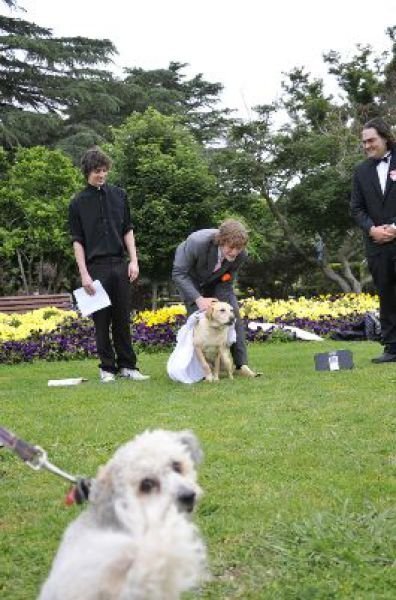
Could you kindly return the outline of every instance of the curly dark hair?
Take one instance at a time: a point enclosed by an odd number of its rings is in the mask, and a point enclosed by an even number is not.
[[[111,167],[111,160],[99,147],[95,146],[86,151],[83,156],[81,160],[81,169],[85,177],[88,178],[89,174],[96,169],[103,167],[107,168],[109,170]]]
[[[379,117],[375,117],[366,122],[363,127],[363,130],[372,128],[376,130],[379,136],[383,138],[386,141],[387,149],[390,150],[392,149],[395,143],[394,135],[393,134],[391,128],[384,120]]]

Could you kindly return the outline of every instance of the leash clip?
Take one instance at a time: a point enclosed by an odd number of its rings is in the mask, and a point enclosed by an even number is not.
[[[36,452],[35,453],[30,460],[26,460],[24,461],[26,465],[27,465],[32,469],[36,471],[40,470],[43,466],[43,464],[47,459],[47,453],[39,446],[34,446],[34,448]]]
[[[77,478],[71,475],[59,468],[55,465],[48,461],[48,457],[45,450],[39,446],[34,446],[36,452],[32,459],[25,462],[29,467],[36,471],[44,468],[45,469],[73,483],[77,483]]]

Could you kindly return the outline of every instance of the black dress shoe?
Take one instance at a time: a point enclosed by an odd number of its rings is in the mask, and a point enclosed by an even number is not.
[[[371,362],[377,364],[393,362],[396,362],[396,353],[392,353],[388,352],[385,351],[383,354],[378,357],[372,359]]]

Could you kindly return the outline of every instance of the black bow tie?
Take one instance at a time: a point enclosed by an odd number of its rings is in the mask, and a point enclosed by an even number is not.
[[[375,164],[378,165],[382,162],[384,162],[388,163],[389,159],[390,159],[390,155],[387,155],[383,157],[378,159],[374,159]]]

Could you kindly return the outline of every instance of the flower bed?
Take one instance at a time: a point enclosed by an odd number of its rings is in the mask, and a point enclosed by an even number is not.
[[[93,322],[88,318],[79,318],[76,313],[52,308],[33,311],[24,315],[0,315],[0,363],[9,364],[37,359],[50,360],[69,360],[79,358],[96,356]],[[337,331],[349,330],[360,321],[366,312],[378,309],[378,297],[363,294],[349,294],[335,297],[327,296],[310,299],[303,298],[278,301],[249,299],[241,302],[241,314],[246,322],[247,335],[248,341],[263,341],[269,336],[260,330],[253,332],[247,328],[248,321],[272,322],[281,325],[292,325],[323,336],[327,336]],[[171,348],[176,340],[176,333],[186,319],[184,306],[178,305],[154,311],[142,311],[132,319],[132,337],[135,347],[149,351],[154,351]]]
[[[24,340],[30,336],[37,333],[45,333],[54,331],[60,325],[65,321],[65,314],[77,319],[77,313],[70,311],[66,311],[53,307],[45,307],[36,310],[21,314],[17,313],[13,314],[0,313],[0,342]]]
[[[362,319],[365,314],[370,311],[377,311],[379,307],[378,297],[367,294],[355,294],[354,293],[336,296],[327,295],[308,299],[304,297],[286,300],[248,299],[241,302],[241,314],[247,321],[270,322],[280,325],[290,325],[323,336],[329,336],[337,331],[344,332],[352,330]],[[248,340],[257,341],[265,336],[259,331],[255,332],[248,331]]]

